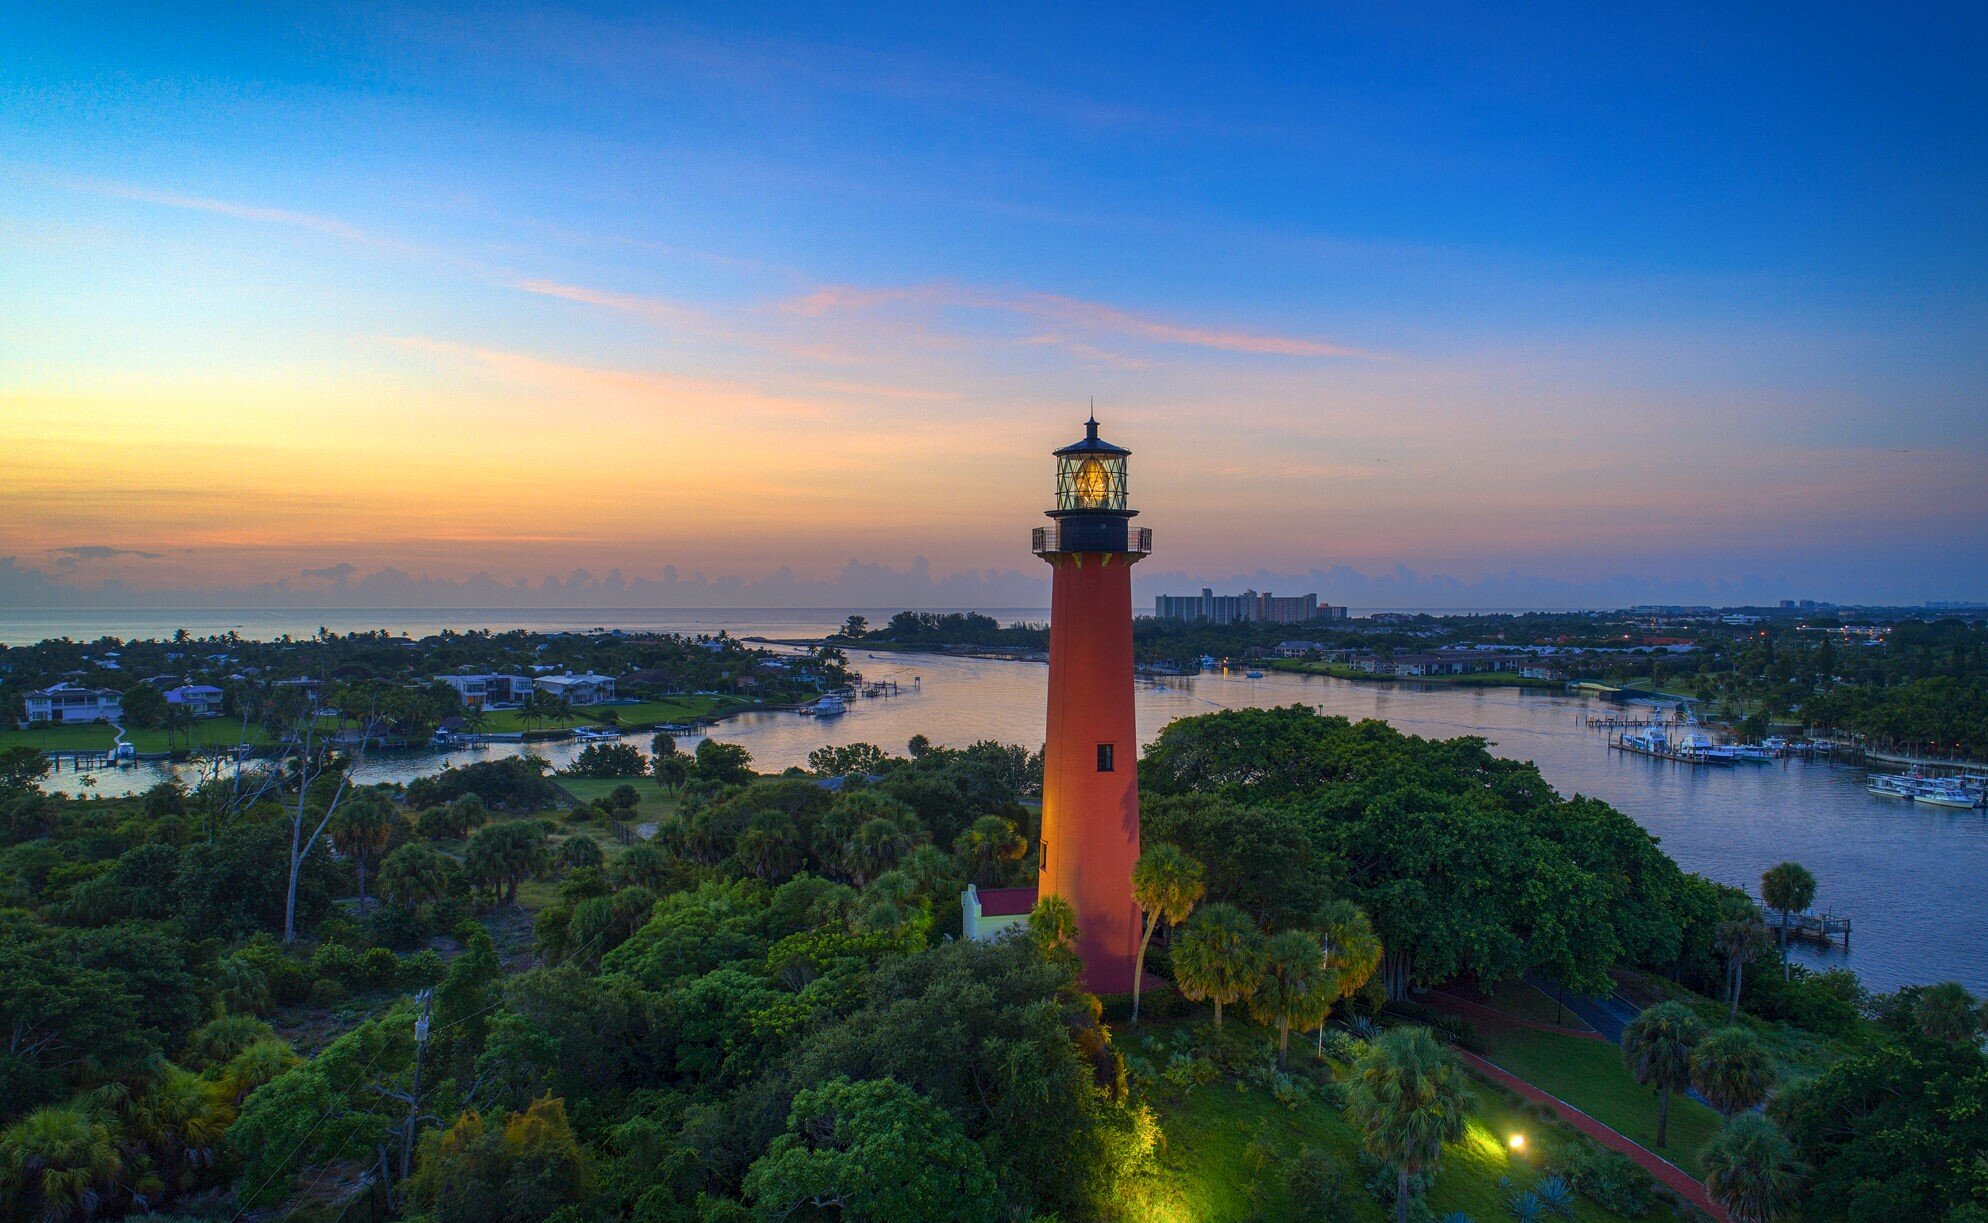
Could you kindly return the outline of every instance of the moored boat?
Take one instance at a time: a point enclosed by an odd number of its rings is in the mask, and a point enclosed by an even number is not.
[[[1958,781],[1943,781],[1932,782],[1911,796],[1915,802],[1942,807],[1961,809],[1971,809],[1979,804],[1980,798]]]

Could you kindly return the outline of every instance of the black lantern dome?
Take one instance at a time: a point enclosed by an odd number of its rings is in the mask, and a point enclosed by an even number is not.
[[[1106,552],[1142,555],[1150,550],[1150,530],[1131,530],[1128,520],[1139,512],[1127,506],[1127,459],[1131,451],[1100,439],[1095,416],[1086,421],[1086,437],[1057,451],[1056,507],[1046,512],[1057,525],[1036,530],[1034,548],[1038,554]]]

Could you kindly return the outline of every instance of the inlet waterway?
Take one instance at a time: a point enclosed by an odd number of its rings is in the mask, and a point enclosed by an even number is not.
[[[1762,870],[1786,859],[1804,863],[1820,881],[1816,909],[1850,917],[1855,929],[1849,949],[1800,946],[1797,962],[1853,968],[1873,990],[1957,978],[1978,994],[1988,993],[1988,813],[1941,809],[1868,794],[1863,769],[1801,760],[1713,768],[1653,759],[1610,750],[1606,732],[1585,727],[1584,715],[1619,708],[1562,692],[1408,683],[1378,684],[1272,672],[1257,680],[1230,670],[1139,684],[1136,701],[1141,742],[1149,742],[1172,720],[1224,708],[1305,704],[1339,716],[1382,719],[1406,732],[1430,737],[1483,736],[1499,756],[1533,761],[1558,792],[1598,796],[1637,820],[1686,869],[1756,892]],[[983,738],[1039,746],[1044,734],[1047,668],[1034,662],[855,650],[850,662],[869,681],[896,681],[896,697],[854,700],[841,718],[806,718],[787,712],[752,713],[728,720],[712,730],[716,738],[745,745],[765,772],[800,764],[818,746],[864,741],[898,752],[916,733],[955,747]],[[361,767],[363,779],[405,781],[443,766],[528,750],[564,766],[581,748],[574,742],[373,755]],[[167,766],[144,763],[98,775],[99,794],[144,787],[165,776]],[[52,788],[73,789],[74,773],[49,778]]]

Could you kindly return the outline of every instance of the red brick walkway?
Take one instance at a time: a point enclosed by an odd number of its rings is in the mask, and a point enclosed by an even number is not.
[[[1523,1080],[1482,1057],[1462,1049],[1457,1049],[1458,1056],[1472,1069],[1530,1101],[1553,1109],[1560,1117],[1603,1145],[1628,1157],[1649,1172],[1661,1182],[1719,1223],[1730,1223],[1730,1215],[1709,1198],[1702,1184],[1678,1167],[1594,1118]]]

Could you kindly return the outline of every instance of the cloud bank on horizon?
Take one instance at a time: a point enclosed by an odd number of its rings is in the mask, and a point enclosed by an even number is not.
[[[1133,449],[1133,495],[1159,539],[1142,591],[1251,584],[1362,606],[1563,606],[1817,598],[1874,603],[1988,597],[1988,245],[1980,242],[1988,87],[1969,59],[1988,17],[1970,10],[1875,26],[1848,6],[1790,17],[1544,8],[1494,18],[1461,3],[1405,13],[1292,13],[1250,24],[1156,14],[1135,31],[1105,10],[709,14],[693,19],[547,10],[357,9],[310,15],[42,7],[0,29],[0,104],[0,559],[0,606],[619,606],[1034,606],[1044,586],[1023,537],[1049,497],[1049,459],[1096,395],[1107,435]]]

